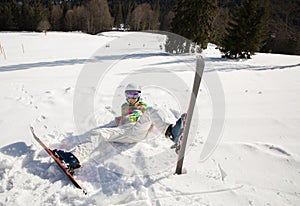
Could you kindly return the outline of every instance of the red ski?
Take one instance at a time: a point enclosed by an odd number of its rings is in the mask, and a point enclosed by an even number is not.
[[[56,163],[66,175],[76,188],[81,189],[86,196],[87,192],[81,185],[80,186],[72,174],[73,172],[68,169],[59,159],[60,158],[56,156],[51,149],[46,146],[41,140],[42,139],[38,138],[34,132],[34,131],[33,127],[30,127],[30,129],[34,138],[44,149],[54,160]]]

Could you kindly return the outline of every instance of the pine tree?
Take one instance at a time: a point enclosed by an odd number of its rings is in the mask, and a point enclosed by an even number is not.
[[[230,58],[248,58],[261,48],[265,39],[264,32],[265,31],[264,18],[266,13],[266,9],[262,5],[262,0],[244,0],[242,4],[237,13],[237,17],[232,19],[227,30],[227,34],[223,40],[221,44],[221,52],[223,52],[225,57]]]
[[[177,0],[177,4],[175,10],[175,16],[172,22],[172,27],[171,31],[182,36],[183,36],[200,45],[201,48],[206,48],[212,31],[212,27],[213,15],[217,7],[216,0]]]
[[[21,19],[19,21],[20,25],[20,29],[22,30],[26,30],[28,31],[36,29],[33,26],[33,10],[29,5],[28,0],[22,0],[21,13]]]
[[[212,34],[210,40],[210,42],[216,44],[216,45],[220,45],[221,44],[221,40],[224,39],[226,32],[226,25],[228,24],[229,18],[229,8],[219,7],[217,12],[213,21],[213,29]]]
[[[18,5],[16,1],[14,0],[12,2],[11,0],[10,6],[11,4],[11,9],[13,16],[13,24],[11,28],[11,30],[20,30],[20,24],[19,20],[21,19],[19,6]]]
[[[125,12],[126,10],[124,18],[125,20],[125,25],[126,29],[128,27],[130,27],[131,17],[132,10],[134,7],[134,3],[130,2],[128,2],[125,7]]]
[[[38,27],[40,22],[45,20],[44,12],[43,11],[43,7],[40,0],[34,0],[34,14],[35,26],[34,26],[36,30],[37,28]]]
[[[46,32],[51,28],[51,26],[47,18],[46,18],[42,20],[41,20],[38,25],[37,28],[37,30],[45,33],[46,36]]]
[[[11,30],[12,27],[14,27],[14,15],[13,15],[10,3],[1,3],[0,6],[0,15],[1,13],[0,20],[0,30],[2,31],[7,30]]]

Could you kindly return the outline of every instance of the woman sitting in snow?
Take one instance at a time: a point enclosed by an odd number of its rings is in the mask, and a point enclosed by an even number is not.
[[[160,131],[165,134],[165,136],[173,141],[178,145],[179,139],[182,133],[184,121],[186,115],[184,113],[177,121],[175,125],[165,122],[166,115],[164,111],[150,107],[141,99],[141,87],[132,83],[127,85],[125,92],[126,101],[121,107],[121,116],[116,118],[115,119],[115,127],[109,128],[102,128],[93,131],[91,136],[90,136],[81,144],[76,147],[70,152],[65,152],[61,150],[54,150],[57,155],[61,157],[72,170],[80,167],[80,163],[94,151],[102,140],[121,143],[134,143],[139,142],[145,139],[150,129],[154,126]]]

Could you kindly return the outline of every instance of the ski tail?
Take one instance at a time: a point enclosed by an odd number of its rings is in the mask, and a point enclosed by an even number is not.
[[[204,61],[202,56],[198,55],[197,57],[196,64],[196,68],[192,92],[189,103],[186,119],[184,125],[183,134],[180,145],[181,143],[180,149],[178,154],[178,158],[176,168],[175,174],[182,174],[182,169],[186,146],[189,132],[193,113],[198,93],[201,82],[204,69]]]

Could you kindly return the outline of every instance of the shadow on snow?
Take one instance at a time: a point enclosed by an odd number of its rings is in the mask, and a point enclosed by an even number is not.
[[[135,146],[135,144],[127,144],[109,143],[115,148],[115,152],[105,151],[101,151],[100,156],[98,155],[94,157],[99,159],[93,159],[90,161],[84,162],[82,166],[78,171],[76,178],[77,179],[84,182],[89,183],[95,188],[95,196],[103,194],[110,196],[120,193],[120,191],[137,190],[141,187],[148,187],[165,177],[152,177],[149,175],[142,176],[136,175],[129,177],[122,171],[125,169],[116,164],[112,163],[107,164],[103,163],[99,164],[99,162],[105,162],[106,159],[112,158],[112,155],[117,155]],[[24,142],[17,142],[0,148],[0,153],[13,157],[15,161],[22,161],[21,167],[26,169],[27,172],[49,181],[52,184],[58,181],[63,181],[62,185],[72,185],[72,184],[59,168],[49,155],[37,144],[37,146],[29,146]],[[68,143],[69,147],[74,147],[76,144],[75,138],[83,140],[90,134],[92,130],[76,137],[74,136],[69,136],[62,141],[62,145]],[[143,158],[147,158],[140,153],[135,161],[139,161],[138,165],[143,165]],[[112,126],[112,122],[108,123],[108,124],[95,128],[96,129]],[[8,170],[15,170],[14,165],[13,167]],[[102,144],[102,149],[105,148]],[[129,182],[128,179],[132,179]],[[73,190],[76,190],[75,186]]]

